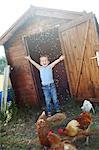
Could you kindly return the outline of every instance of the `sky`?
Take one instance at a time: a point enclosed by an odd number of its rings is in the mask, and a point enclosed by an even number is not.
[[[67,10],[81,12],[81,11],[92,12],[96,15],[96,16],[99,23],[99,9],[98,0],[0,0],[0,36],[7,31],[14,22],[27,10],[30,6],[31,5],[42,7],[53,8]],[[5,55],[4,54],[3,46],[0,46],[0,57]]]

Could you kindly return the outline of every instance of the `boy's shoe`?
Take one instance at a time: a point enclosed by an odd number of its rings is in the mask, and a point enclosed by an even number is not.
[[[51,117],[51,112],[48,112],[48,117]]]

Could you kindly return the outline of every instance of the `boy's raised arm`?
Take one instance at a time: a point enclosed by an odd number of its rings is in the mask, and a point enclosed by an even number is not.
[[[41,66],[33,60],[32,60],[30,56],[27,56],[24,58],[28,60],[39,70]]]
[[[61,55],[58,59],[51,63],[50,65],[52,68],[57,64],[63,60],[64,60],[65,56]]]

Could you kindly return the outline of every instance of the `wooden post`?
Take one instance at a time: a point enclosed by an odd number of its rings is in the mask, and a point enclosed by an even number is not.
[[[7,108],[7,103],[8,89],[8,83],[10,70],[10,66],[8,64],[4,69],[4,75],[3,88],[1,102],[1,110],[4,114]]]

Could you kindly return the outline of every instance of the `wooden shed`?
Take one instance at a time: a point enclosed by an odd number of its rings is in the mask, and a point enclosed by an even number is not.
[[[39,58],[40,54],[48,54],[51,62],[57,58],[63,53],[65,56],[65,63],[62,62],[54,68],[54,77],[58,92],[58,96],[60,101],[65,100],[68,93],[72,96],[76,97],[77,100],[90,99],[99,102],[99,44],[98,25],[95,17],[93,13],[79,12],[75,12],[62,10],[43,8],[31,6],[23,16],[18,20],[16,22],[0,39],[0,45],[4,45],[6,55],[8,63],[14,68],[11,72],[11,79],[16,98],[17,103],[22,104],[28,103],[33,106],[38,105],[42,105],[43,101],[43,97],[38,70],[29,63],[24,57],[27,55],[31,55],[32,59],[39,63]]]

